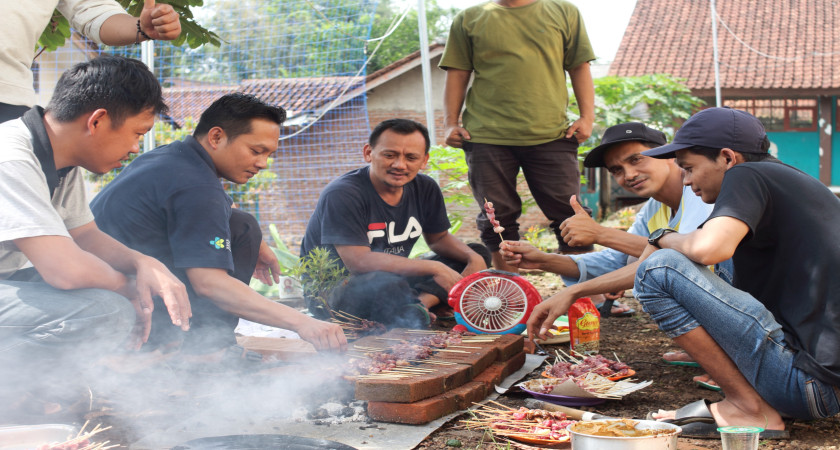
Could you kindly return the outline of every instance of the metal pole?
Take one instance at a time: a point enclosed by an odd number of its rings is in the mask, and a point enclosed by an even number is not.
[[[710,0],[712,25],[713,41],[714,70],[715,76],[715,86],[716,106],[720,107],[722,106],[720,82],[719,59],[717,32],[717,25],[715,0]]]
[[[141,60],[149,69],[153,73],[155,73],[154,54],[154,40],[148,40],[141,43]],[[155,142],[154,127],[144,135],[143,152],[149,151],[155,148]]]
[[[426,17],[424,0],[418,0],[418,26],[420,45],[422,76],[423,80],[424,98],[427,126],[432,145],[436,145],[435,122],[435,115],[431,98],[431,74],[429,56],[429,48]]]

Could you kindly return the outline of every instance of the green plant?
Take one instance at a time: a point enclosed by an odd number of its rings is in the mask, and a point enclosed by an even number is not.
[[[634,222],[636,217],[636,213],[635,209],[631,208],[623,208],[617,212],[619,222],[618,226],[621,228],[626,230],[630,228]]]
[[[524,234],[524,239],[539,250],[544,252],[548,252],[552,246],[556,245],[555,235],[544,227],[536,226],[535,225],[529,227]]]
[[[281,275],[288,276],[297,277],[294,273],[295,268],[299,265],[300,259],[296,254],[292,253],[283,241],[275,225],[270,223],[269,229],[274,245],[269,247],[277,257]],[[251,278],[250,287],[265,297],[279,297],[281,288],[278,284],[268,285],[255,278]]]
[[[349,275],[346,269],[339,263],[340,259],[329,250],[321,247],[315,247],[306,257],[301,257],[299,263],[291,271],[292,275],[298,279],[303,287],[304,296],[310,298],[323,306],[326,311],[330,311],[328,300],[330,293],[340,284],[346,280]]]

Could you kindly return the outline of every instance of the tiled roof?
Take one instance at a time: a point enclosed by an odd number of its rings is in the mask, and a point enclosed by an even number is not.
[[[287,112],[287,117],[291,118],[298,115],[320,111],[346,89],[351,89],[363,81],[362,77],[347,77],[319,77],[255,80],[244,80],[238,85],[208,85],[164,88],[164,97],[170,108],[169,114],[179,125],[183,125],[185,118],[192,117],[197,121],[203,111],[214,101],[223,95],[235,92],[241,92],[254,95],[266,102],[282,106]]]
[[[840,9],[836,0],[717,0],[718,37],[721,89],[770,89],[824,90],[840,88]],[[694,90],[714,90],[714,77],[711,11],[709,0],[638,0],[609,75],[630,76],[658,73],[665,73],[686,79],[688,87]]]

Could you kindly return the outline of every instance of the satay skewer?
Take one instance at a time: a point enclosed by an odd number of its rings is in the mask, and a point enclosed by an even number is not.
[[[492,220],[489,216],[488,219],[490,221],[498,235],[500,236],[501,242],[506,241],[502,235],[502,231],[505,229],[499,225],[495,225],[499,223],[497,220],[494,224],[495,216],[494,214]],[[486,197],[484,197],[484,203],[483,207],[485,211],[485,215],[489,214],[487,210],[492,207],[492,203],[487,201]],[[501,228],[501,230],[497,231],[498,228]]]

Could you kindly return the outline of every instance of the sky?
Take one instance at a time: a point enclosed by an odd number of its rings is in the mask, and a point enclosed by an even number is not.
[[[580,11],[584,19],[588,34],[597,58],[602,62],[608,62],[613,60],[621,41],[624,32],[636,3],[636,0],[570,0]],[[461,9],[478,4],[485,0],[438,0],[438,4],[442,6],[451,6]]]

